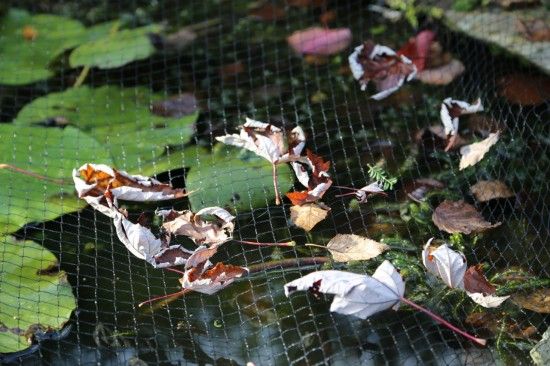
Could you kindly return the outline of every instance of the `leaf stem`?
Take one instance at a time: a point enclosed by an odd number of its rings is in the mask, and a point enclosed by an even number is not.
[[[275,201],[276,205],[280,205],[281,203],[280,197],[278,189],[278,183],[277,168],[276,164],[272,163],[272,171],[273,179],[275,194]]]
[[[293,247],[297,244],[293,241],[280,243],[275,242],[267,243],[258,242],[248,241],[233,239],[233,241],[248,245],[263,247],[269,246],[284,247]]]
[[[181,289],[183,290],[177,292],[161,296],[155,297],[152,298],[138,304],[138,307],[142,307],[144,305],[157,301],[169,298],[182,296],[189,292],[193,291],[189,289]]]
[[[7,169],[32,177],[42,180],[51,182],[60,185],[64,185],[67,183],[62,179],[58,179],[52,178],[35,173],[31,171],[25,170],[9,164],[0,164],[0,169]]]
[[[327,250],[329,249],[325,246],[320,245],[311,243],[306,243],[305,246],[314,247],[321,248]]]
[[[445,326],[455,332],[478,344],[482,346],[486,346],[486,340],[484,339],[478,338],[458,328],[439,316],[427,309],[404,297],[401,297],[400,300],[410,306],[426,314],[441,324]]]
[[[285,259],[267,262],[252,265],[248,267],[249,271],[249,276],[255,273],[261,272],[277,268],[287,268],[298,267],[313,265],[318,265],[323,264],[331,260],[329,257],[306,257],[300,258]]]
[[[86,65],[87,66],[84,66],[74,84],[73,87],[78,87],[82,85],[90,71],[90,66]]]

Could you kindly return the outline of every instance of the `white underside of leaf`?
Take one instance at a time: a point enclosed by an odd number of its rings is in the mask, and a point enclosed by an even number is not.
[[[467,263],[464,255],[451,249],[445,244],[430,252],[431,238],[423,249],[422,256],[424,265],[429,272],[442,279],[443,282],[449,287],[463,289],[464,277],[467,268]],[[434,258],[430,260],[429,256]]]
[[[510,297],[511,296],[502,296],[502,297],[491,295],[486,295],[482,293],[471,293],[466,291],[467,295],[475,302],[480,305],[486,308],[492,308],[500,306],[504,301]]]
[[[468,167],[476,164],[483,159],[483,158],[493,145],[497,143],[499,138],[499,132],[495,133],[492,133],[485,139],[479,142],[464,146],[460,150],[461,155],[462,155],[459,166],[459,170],[462,170]]]

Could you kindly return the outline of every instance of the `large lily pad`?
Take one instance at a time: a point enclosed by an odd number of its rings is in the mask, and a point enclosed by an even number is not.
[[[32,15],[22,10],[12,9],[0,20],[0,84],[11,85],[19,85],[32,83],[49,78],[54,74],[49,68],[50,63],[64,51],[78,45],[85,31],[85,27],[78,21],[60,16],[50,15]]]
[[[137,173],[145,166],[155,161],[164,153],[166,146],[173,145],[181,145],[189,142],[194,132],[193,125],[198,116],[197,112],[178,118],[173,118],[158,116],[151,113],[150,107],[154,101],[163,99],[162,95],[152,94],[148,89],[140,87],[132,88],[120,88],[113,86],[104,86],[96,89],[84,86],[57,93],[53,93],[37,99],[24,107],[13,122],[17,125],[30,125],[56,117],[63,117],[69,124],[86,132],[102,144],[102,150],[110,153],[117,168]]]
[[[186,180],[186,188],[190,191],[195,191],[188,197],[194,211],[204,207],[215,206],[233,208],[239,211],[247,211],[255,208],[267,206],[274,201],[275,197],[273,184],[271,164],[263,159],[243,150],[230,147],[226,147],[213,154],[200,157],[200,163],[191,168]],[[278,186],[281,193],[287,192],[293,186],[293,174],[289,166],[285,164],[278,166]]]
[[[0,268],[0,287],[2,295],[2,305],[0,309],[0,353],[8,353],[20,351],[28,348],[34,335],[54,331],[60,330],[69,319],[72,312],[76,307],[76,300],[73,294],[65,272],[56,270],[58,262],[54,254],[41,246],[31,241],[16,241],[12,236],[0,237]]]
[[[15,231],[24,225],[31,222],[40,222],[53,219],[61,215],[75,211],[86,205],[84,202],[77,199],[71,177],[72,169],[90,161],[111,164],[110,156],[101,146],[98,142],[84,133],[72,127],[68,127],[62,130],[55,128],[27,127],[16,126],[9,124],[0,124],[0,164],[7,164],[39,175],[48,178],[43,179],[26,175],[9,169],[0,169],[0,236]],[[56,180],[63,180],[63,182],[53,182]]]
[[[131,62],[147,58],[156,51],[150,40],[149,34],[154,33],[158,33],[162,28],[158,25],[152,25],[133,29],[123,30],[116,30],[116,24],[113,28],[112,22],[106,25],[99,25],[92,29],[91,34],[95,35],[90,41],[82,44],[72,51],[69,59],[71,67],[87,66],[92,67],[97,67],[103,69],[109,69],[123,66]]]

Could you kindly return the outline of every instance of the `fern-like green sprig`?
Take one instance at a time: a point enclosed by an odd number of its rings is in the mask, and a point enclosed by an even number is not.
[[[386,171],[380,167],[368,164],[368,168],[369,168],[368,172],[369,176],[372,180],[375,180],[378,184],[380,186],[385,190],[391,190],[397,182],[397,177],[390,177]]]

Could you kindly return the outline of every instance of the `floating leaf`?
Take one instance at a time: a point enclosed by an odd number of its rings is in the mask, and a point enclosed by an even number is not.
[[[352,234],[338,234],[329,241],[327,248],[331,253],[335,262],[346,262],[358,260],[368,260],[376,257],[385,251],[391,248],[385,244],[377,242],[371,239]]]
[[[103,150],[98,142],[73,127],[68,127],[64,129],[15,126],[11,124],[0,124],[0,158],[0,164],[7,164],[0,169],[0,233],[10,233],[31,222],[40,222],[50,220],[62,215],[78,210],[86,205],[78,199],[74,193],[74,187],[70,179],[72,167],[80,165],[93,158],[111,165],[111,160],[109,154]],[[15,171],[10,166],[36,175],[31,176]]]
[[[131,62],[147,58],[156,52],[148,34],[160,32],[162,28],[158,25],[149,25],[149,26],[112,32],[103,37],[82,44],[72,51],[69,60],[71,67],[78,67],[82,66],[95,67],[103,69],[109,69],[123,66]]]
[[[261,158],[242,153],[239,149],[229,148],[222,150],[218,154],[202,156],[200,160],[202,162],[195,168],[191,168],[186,179],[186,186],[189,191],[196,191],[188,197],[192,207],[196,209],[207,206],[216,206],[234,208],[238,211],[247,211],[255,208],[267,206],[276,197],[273,188],[272,167]],[[277,170],[278,191],[287,192],[293,185],[292,173],[288,166],[282,165]]]
[[[499,226],[501,223],[492,224],[486,221],[480,213],[471,205],[462,200],[458,201],[454,201],[444,200],[435,210],[432,216],[432,219],[435,225],[441,230],[451,233],[460,233],[469,234],[473,232],[480,232]]]
[[[306,203],[308,204],[298,205],[293,206],[290,208],[291,214],[291,220],[293,224],[309,232],[313,229],[313,227],[326,218],[331,208],[321,206],[315,203]]]
[[[495,181],[480,181],[475,184],[471,186],[470,190],[475,197],[477,201],[481,202],[485,202],[493,199],[504,198],[510,198],[515,196],[513,192],[502,182],[497,180]]]
[[[483,159],[483,158],[493,145],[497,143],[499,138],[499,132],[495,133],[492,133],[485,139],[479,142],[468,145],[461,147],[460,152],[462,156],[460,161],[459,170],[462,170],[468,167],[476,164]]]
[[[49,67],[52,61],[62,54],[66,50],[78,45],[85,31],[85,27],[78,21],[59,16],[42,14],[36,15],[31,15],[25,11],[16,9],[11,9],[0,21],[0,84],[11,85],[19,85],[32,83],[52,77],[54,73]]]
[[[97,151],[105,151],[111,155],[116,166],[132,173],[136,172],[159,159],[165,151],[167,145],[183,145],[190,140],[194,132],[193,125],[199,115],[195,113],[179,118],[166,118],[154,115],[150,110],[150,105],[158,100],[163,100],[163,95],[153,94],[147,89],[140,87],[124,89],[113,86],[104,86],[96,89],[82,86],[57,93],[51,93],[28,104],[21,110],[14,121],[15,125],[34,125],[58,117],[63,117],[69,124],[86,132],[103,144]],[[175,158],[173,168],[181,168],[180,162]],[[88,159],[88,161],[99,161],[96,159]]]
[[[524,293],[516,294],[512,296],[512,301],[523,308],[539,313],[543,313],[547,314],[550,313],[550,288],[542,288],[530,293]]]
[[[0,353],[9,353],[21,351],[29,347],[34,337],[50,332],[59,331],[69,320],[71,313],[76,307],[76,300],[73,294],[65,272],[57,270],[58,262],[54,254],[41,246],[31,241],[18,241],[12,237],[0,237],[2,250],[0,250],[0,287],[2,291],[2,305],[0,309]]]
[[[351,29],[347,28],[327,29],[319,27],[313,27],[294,32],[287,38],[287,42],[294,51],[299,54],[322,55],[331,55],[336,54],[348,48],[352,39]]]
[[[217,292],[231,284],[238,278],[247,273],[248,273],[248,269],[244,267],[222,264],[224,263],[217,263],[214,267],[210,268],[205,264],[186,270],[184,275],[180,280],[183,289],[190,290],[210,295]]]

